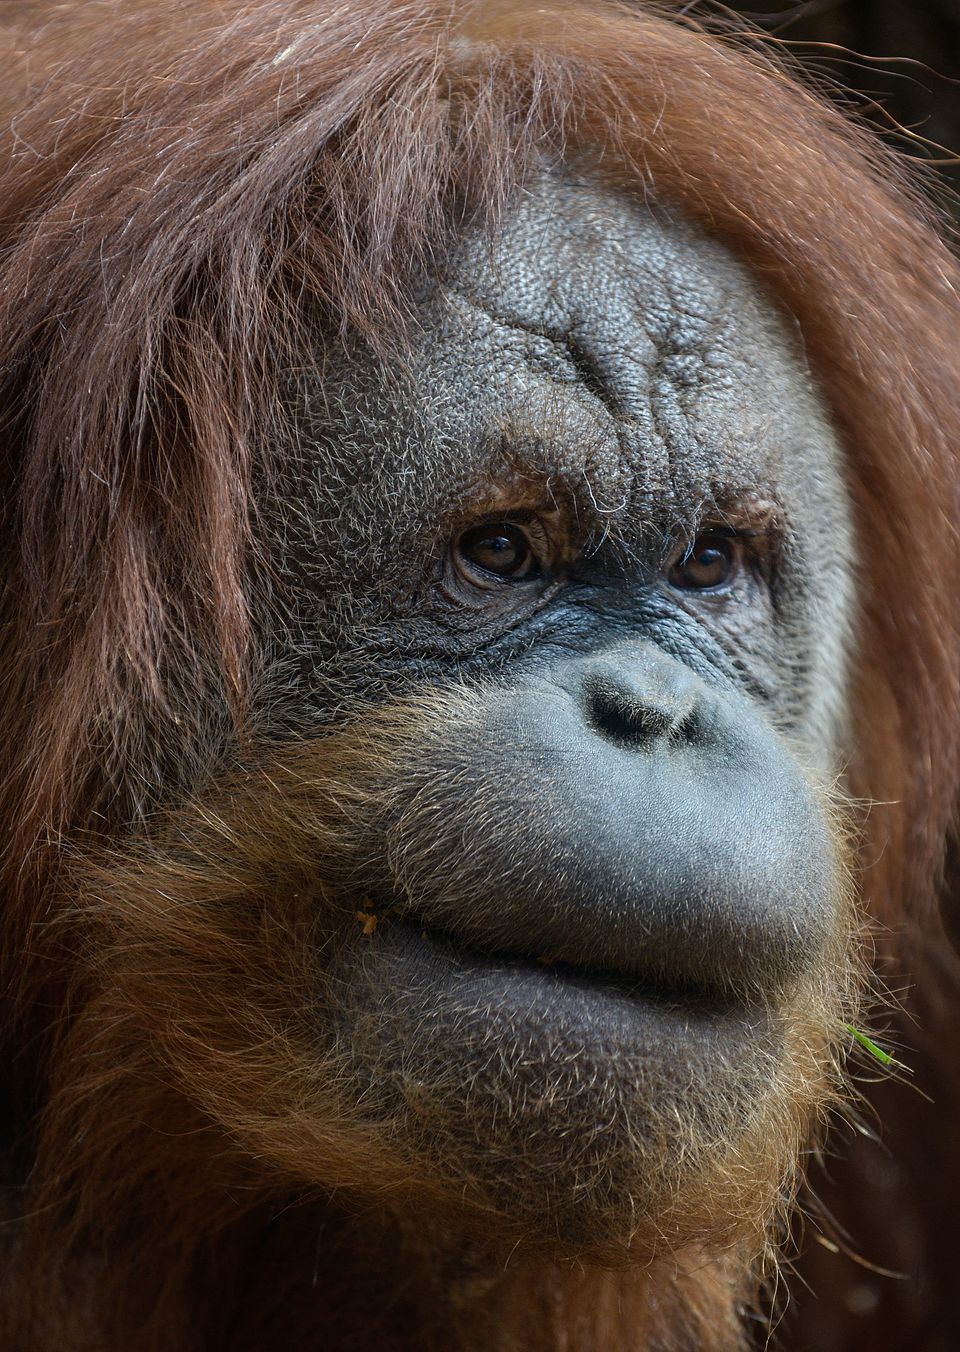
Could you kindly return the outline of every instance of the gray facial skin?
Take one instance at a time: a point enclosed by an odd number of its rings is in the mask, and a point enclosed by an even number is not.
[[[279,487],[282,545],[271,549],[288,618],[277,649],[303,648],[297,674],[310,689],[312,726],[335,717],[346,691],[397,692],[422,675],[499,672],[519,659],[545,666],[556,652],[602,650],[616,633],[658,644],[712,680],[725,675],[757,695],[765,714],[820,766],[830,767],[838,745],[850,611],[851,531],[836,439],[790,326],[771,306],[755,280],[720,244],[665,216],[596,186],[549,178],[519,204],[495,243],[470,238],[451,262],[444,282],[417,309],[422,331],[402,369],[381,370],[364,349],[327,350],[322,371],[300,372],[299,402],[308,410],[297,455],[285,450]],[[460,526],[531,505],[562,511],[578,566],[549,604],[451,605],[435,585],[452,536]],[[769,499],[779,511],[772,544],[781,550],[773,592],[744,607],[693,605],[659,586],[664,554],[704,516],[748,498]]]
[[[469,235],[417,302],[418,329],[406,361],[387,370],[366,350],[346,342],[296,382],[303,415],[298,453],[284,462],[265,522],[277,571],[269,649],[289,698],[273,707],[276,731],[314,730],[339,721],[354,704],[427,689],[467,691],[447,705],[397,774],[392,809],[367,840],[360,871],[363,895],[395,911],[373,936],[347,935],[330,960],[339,997],[337,1050],[372,1113],[399,1123],[398,1131],[452,1183],[575,1243],[628,1230],[705,1143],[751,1134],[763,1105],[780,1091],[792,1009],[808,1006],[837,933],[841,868],[820,789],[842,757],[845,658],[851,624],[851,531],[838,446],[791,327],[727,250],[668,215],[589,181],[550,175],[518,203],[496,239]],[[538,556],[532,574],[504,580],[464,568],[457,549],[482,524],[519,526]],[[720,587],[692,586],[683,561],[698,540],[726,540],[734,562]]]

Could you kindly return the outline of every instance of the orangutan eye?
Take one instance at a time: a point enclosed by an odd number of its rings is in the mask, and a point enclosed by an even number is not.
[[[513,522],[494,522],[474,527],[461,534],[454,544],[454,559],[461,574],[474,583],[489,585],[496,580],[507,582],[525,582],[540,577],[541,568],[529,534],[523,526]]]
[[[717,591],[729,586],[740,570],[742,547],[736,536],[716,531],[707,531],[697,537],[689,547],[670,564],[667,575],[668,580],[673,587],[684,590]]]

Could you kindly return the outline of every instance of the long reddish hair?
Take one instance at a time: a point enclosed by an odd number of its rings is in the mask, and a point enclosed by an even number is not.
[[[630,192],[674,203],[745,259],[797,325],[842,437],[858,529],[858,625],[851,676],[852,729],[846,778],[853,796],[876,803],[866,822],[861,861],[868,906],[887,926],[932,925],[960,774],[960,517],[960,268],[891,154],[789,75],[769,52],[657,6],[547,0],[534,6],[430,0],[189,4],[152,0],[122,7],[90,0],[62,15],[31,11],[10,31],[0,170],[0,385],[4,562],[0,801],[11,1026],[41,1034],[59,979],[42,940],[62,865],[84,832],[131,827],[159,801],[198,783],[236,737],[248,735],[256,659],[248,615],[255,465],[285,433],[281,374],[303,358],[305,300],[335,329],[356,329],[377,343],[402,342],[406,288],[468,220],[494,226],[505,203],[543,163],[585,157]]]

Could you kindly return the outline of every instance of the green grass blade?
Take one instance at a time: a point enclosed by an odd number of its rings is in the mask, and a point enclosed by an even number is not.
[[[896,1064],[895,1058],[886,1052],[864,1033],[851,1024],[844,1024],[844,1028],[877,1060],[885,1066],[892,1066]]]

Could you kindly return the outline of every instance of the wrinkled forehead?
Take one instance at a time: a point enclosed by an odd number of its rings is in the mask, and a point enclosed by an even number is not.
[[[779,484],[789,493],[796,468],[815,458],[833,459],[834,441],[792,332],[744,266],[721,245],[661,211],[595,184],[552,176],[544,178],[518,202],[495,237],[470,235],[460,244],[439,289],[421,309],[422,336],[413,359],[421,408],[469,462],[486,464],[499,453],[508,459],[539,458],[557,475],[588,480],[593,497],[608,508],[654,496],[718,495]]]
[[[499,487],[506,507],[562,491],[577,503],[578,521],[627,538],[651,526],[677,525],[746,494],[767,494],[783,505],[796,526],[825,536],[844,511],[839,449],[793,324],[781,314],[747,267],[719,243],[664,209],[592,181],[546,174],[514,202],[495,231],[477,228],[464,234],[419,298],[411,345],[403,361],[387,367],[354,344],[326,349],[321,393],[306,391],[307,419],[316,453],[334,463],[338,493],[353,478],[358,492],[380,484],[390,493],[391,523],[399,531],[433,513],[437,520],[473,501],[492,507]]]

